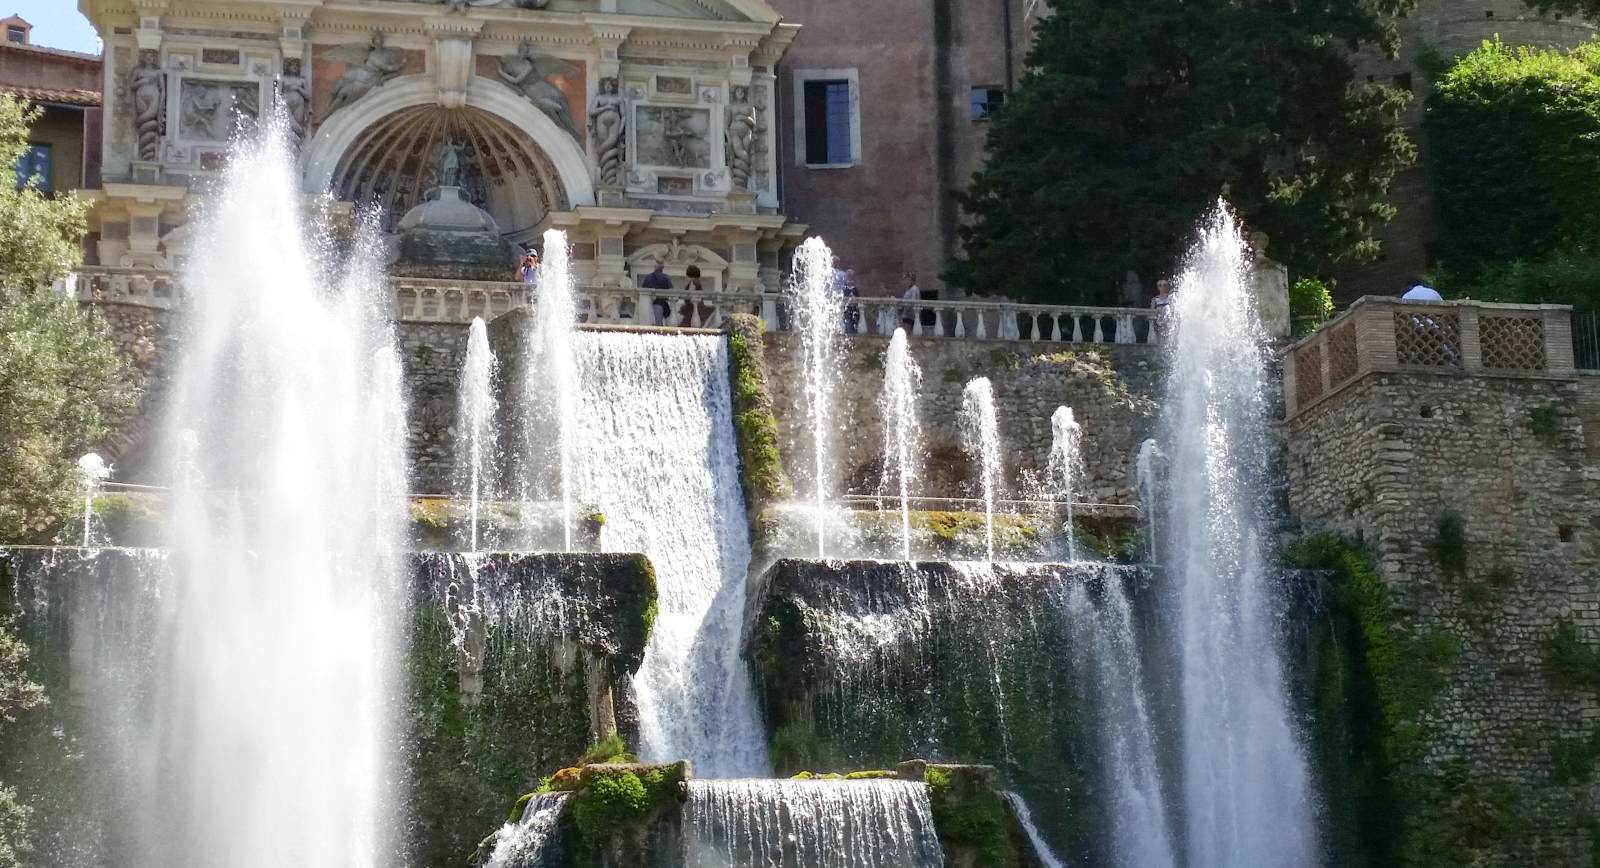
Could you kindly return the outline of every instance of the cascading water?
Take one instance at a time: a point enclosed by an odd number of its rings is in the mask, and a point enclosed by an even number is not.
[[[1166,458],[1155,439],[1146,439],[1141,445],[1136,458],[1136,482],[1142,521],[1146,536],[1146,560],[1156,564],[1158,556],[1158,536],[1160,492],[1158,474],[1160,470],[1159,466]]]
[[[493,476],[497,462],[495,453],[497,400],[494,391],[496,361],[489,345],[486,326],[482,318],[475,317],[470,324],[468,344],[458,389],[456,432],[458,438],[455,475],[458,494],[465,488],[470,512],[469,551],[479,551],[480,509],[487,493],[493,490]]]
[[[1065,864],[1056,856],[1034,822],[1032,814],[1023,798],[1017,793],[1004,791],[1001,795],[1010,807],[1014,815],[1026,834],[1036,857],[1042,868],[1065,868]]]
[[[909,498],[914,476],[920,433],[916,411],[916,397],[922,374],[910,355],[905,330],[897,327],[886,352],[884,385],[879,404],[884,423],[883,473],[882,490],[886,493],[898,495],[901,524],[901,560],[911,561]]]
[[[977,464],[985,510],[985,534],[987,561],[994,562],[994,540],[993,515],[1001,468],[999,435],[991,382],[985,377],[978,377],[968,383],[963,394],[962,421],[964,448]]]
[[[733,424],[726,341],[720,336],[637,334],[594,332],[577,336],[582,390],[582,495],[605,515],[607,550],[645,553],[656,567],[660,609],[641,670],[635,675],[643,758],[649,761],[692,760],[697,775],[708,777],[754,776],[768,772],[764,733],[740,645],[751,548],[741,490]]]
[[[528,368],[523,379],[522,409],[527,417],[522,427],[523,436],[519,485],[525,517],[533,500],[554,500],[560,503],[564,551],[573,550],[573,499],[576,487],[574,459],[579,407],[579,383],[574,348],[577,313],[566,233],[552,228],[543,235],[544,248],[533,321],[525,351]]]
[[[1082,473],[1082,457],[1081,452],[1082,430],[1069,406],[1059,406],[1051,416],[1052,443],[1047,465],[1047,476],[1051,489],[1051,496],[1066,506],[1066,530],[1068,543],[1069,561],[1077,561],[1074,501],[1076,484]]]
[[[1057,589],[1057,595],[1065,594],[1064,604],[1080,623],[1089,625],[1090,642],[1082,669],[1095,685],[1099,711],[1102,766],[1111,800],[1110,811],[1114,857],[1121,868],[1175,868],[1179,863],[1173,846],[1157,759],[1155,731],[1146,705],[1143,676],[1130,601],[1119,583],[1106,582],[1093,602],[1083,583]]]
[[[104,481],[110,477],[111,469],[97,453],[90,452],[80,457],[77,464],[84,489],[84,501],[81,546],[86,549],[91,546],[92,534],[93,507],[94,499]]]
[[[1168,351],[1162,442],[1168,447],[1167,574],[1178,615],[1182,685],[1183,781],[1188,863],[1194,868],[1242,865],[1305,866],[1316,863],[1315,813],[1306,757],[1291,720],[1278,639],[1280,604],[1265,567],[1266,420],[1264,339],[1250,295],[1250,261],[1235,217],[1221,204],[1202,231],[1177,282],[1176,324]]]
[[[395,861],[391,792],[397,636],[407,597],[398,558],[405,518],[403,444],[393,337],[384,317],[390,304],[374,228],[363,219],[349,260],[339,266],[309,239],[333,236],[327,227],[309,226],[285,119],[275,107],[259,137],[236,145],[219,188],[207,203],[184,278],[190,331],[178,360],[166,436],[173,455],[172,587],[163,594],[160,621],[149,624],[159,672],[139,708],[155,718],[124,742],[135,777],[133,803],[151,806],[136,822],[137,853],[121,853],[122,864],[174,866],[374,866]]]
[[[833,418],[831,402],[838,375],[837,346],[843,327],[845,300],[835,281],[832,253],[821,239],[813,237],[806,240],[795,253],[788,291],[793,328],[800,336],[803,360],[805,425],[811,439],[812,463],[813,505],[818,558],[826,556],[827,507],[831,473],[830,466]]]
[[[689,782],[685,818],[684,862],[687,868],[865,868],[939,868],[944,864],[925,784],[897,781],[698,780]]]
[[[558,829],[573,794],[564,792],[530,794],[519,820],[505,824],[496,836],[492,852],[484,864],[486,868],[539,868],[561,864],[561,843]]]

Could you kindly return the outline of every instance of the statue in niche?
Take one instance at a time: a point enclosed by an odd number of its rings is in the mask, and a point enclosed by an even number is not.
[[[406,61],[402,52],[386,47],[386,36],[380,31],[374,33],[367,47],[346,46],[329,52],[330,58],[356,64],[344,72],[334,85],[325,118],[360,99],[400,73]]]
[[[691,166],[694,158],[689,140],[695,135],[689,127],[687,113],[679,110],[669,110],[663,114],[663,125],[662,136],[668,165],[677,166]]]
[[[133,112],[133,123],[137,140],[137,155],[139,160],[150,162],[158,160],[160,141],[166,130],[166,75],[160,67],[159,51],[143,48],[140,52],[138,65],[129,73],[128,86]]]
[[[599,92],[589,113],[591,138],[596,158],[600,184],[608,186],[618,186],[621,179],[621,166],[625,149],[625,125],[624,103],[618,92],[618,78],[606,77],[599,80]]]
[[[498,75],[502,80],[521,93],[561,128],[575,139],[580,139],[565,95],[560,88],[547,80],[554,75],[575,75],[578,71],[576,65],[566,61],[546,56],[535,56],[532,42],[523,40],[515,54],[502,56],[499,61]]]
[[[753,159],[757,122],[754,109],[746,104],[729,107],[729,118],[726,133],[726,155],[728,168],[736,191],[748,189],[752,175]]]
[[[464,161],[464,147],[452,139],[446,139],[442,145],[436,170],[436,184],[440,187],[460,187],[462,178]]]
[[[298,58],[288,58],[283,61],[282,73],[278,80],[278,97],[282,101],[296,147],[303,143],[309,129],[312,100],[310,83],[302,74],[302,61]]]

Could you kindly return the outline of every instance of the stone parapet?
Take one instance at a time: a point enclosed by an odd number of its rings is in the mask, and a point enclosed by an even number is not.
[[[1573,377],[1575,370],[1570,306],[1503,304],[1469,301],[1412,301],[1370,296],[1358,300],[1345,312],[1287,349],[1284,356],[1285,415],[1289,420],[1374,372],[1407,372],[1543,379]]]

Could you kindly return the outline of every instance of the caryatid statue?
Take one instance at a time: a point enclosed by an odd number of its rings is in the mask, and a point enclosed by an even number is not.
[[[159,51],[152,49],[140,50],[138,65],[129,72],[128,83],[137,143],[137,156],[140,161],[153,162],[159,159],[160,141],[165,132],[166,116],[166,76],[160,65]]]
[[[618,93],[619,85],[616,77],[606,77],[599,80],[599,92],[589,113],[589,128],[597,164],[599,184],[606,186],[618,186],[621,182],[621,168],[625,152],[626,117],[624,111],[624,102]]]
[[[462,179],[464,150],[463,146],[451,139],[446,139],[442,145],[436,170],[436,182],[439,187],[459,187]]]
[[[746,105],[730,106],[726,135],[727,162],[734,189],[739,190],[748,189],[753,170],[753,158],[757,121],[754,109]]]
[[[307,135],[311,117],[312,96],[309,82],[302,74],[302,61],[298,58],[286,58],[283,63],[283,69],[278,81],[278,93],[284,107],[292,135],[297,146],[303,143]]]

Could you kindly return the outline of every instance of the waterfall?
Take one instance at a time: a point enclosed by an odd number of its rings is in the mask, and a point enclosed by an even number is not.
[[[1014,792],[1004,790],[1001,794],[1028,838],[1037,859],[1042,868],[1065,868],[1065,864],[1056,856],[1034,822],[1032,814],[1023,798]]]
[[[924,784],[899,781],[698,780],[689,782],[685,818],[684,864],[689,868],[939,868],[944,858],[934,828],[927,788]]]
[[[481,317],[474,317],[470,325],[468,344],[459,384],[455,431],[458,438],[455,475],[458,496],[464,487],[469,502],[470,518],[470,551],[478,551],[480,510],[486,491],[494,490],[491,482],[496,464],[495,455],[497,402],[494,393],[496,361],[489,347],[486,325]]]
[[[1068,543],[1069,561],[1077,561],[1076,536],[1074,509],[1075,486],[1082,470],[1081,442],[1082,438],[1081,426],[1076,422],[1071,407],[1059,406],[1051,416],[1052,443],[1047,465],[1047,477],[1052,488],[1051,496],[1066,504],[1066,527]]]
[[[562,843],[559,828],[572,794],[564,792],[551,793],[534,793],[529,796],[519,820],[505,824],[496,836],[493,849],[484,868],[546,868],[564,864]]]
[[[582,409],[581,491],[605,516],[607,550],[646,553],[656,568],[660,609],[642,667],[635,678],[641,725],[641,755],[648,761],[692,760],[697,774],[712,778],[766,773],[766,743],[746,665],[740,655],[750,543],[741,491],[733,425],[726,341],[720,336],[594,332],[578,335]]]
[[[999,435],[991,383],[986,377],[979,377],[970,381],[964,389],[961,417],[965,451],[977,462],[985,511],[985,537],[988,563],[994,562],[993,514],[1001,468]]]
[[[1159,465],[1165,457],[1155,439],[1147,439],[1141,444],[1136,461],[1136,482],[1142,521],[1146,535],[1146,560],[1151,563],[1159,563],[1158,538],[1159,508]]]
[[[905,329],[896,328],[886,354],[884,383],[879,404],[884,423],[884,434],[882,491],[892,494],[897,488],[901,525],[901,560],[911,561],[909,505],[909,494],[915,470],[920,434],[916,411],[916,399],[922,373],[909,353]]]
[[[838,424],[832,417],[832,395],[839,376],[837,346],[843,327],[845,300],[835,281],[832,253],[820,238],[809,238],[794,254],[792,278],[788,288],[790,313],[802,344],[804,387],[804,419],[811,438],[813,482],[813,505],[818,558],[826,557],[826,526],[832,438],[830,427]]]
[[[1075,621],[1088,627],[1090,661],[1081,667],[1084,675],[1094,683],[1099,708],[1102,769],[1111,798],[1111,837],[1116,863],[1123,868],[1175,868],[1179,865],[1172,841],[1158,765],[1155,734],[1144,695],[1145,687],[1130,602],[1119,583],[1105,583],[1094,602],[1083,584],[1065,590],[1065,606],[1075,614]]]
[[[84,489],[84,499],[81,546],[86,549],[91,547],[92,535],[93,503],[95,497],[104,481],[111,475],[111,469],[97,453],[90,452],[80,457],[77,464]]]
[[[398,557],[406,513],[393,336],[384,316],[393,302],[380,270],[381,252],[373,222],[361,219],[348,261],[341,262],[320,242],[336,233],[307,213],[282,111],[274,108],[257,138],[236,144],[216,192],[205,201],[184,278],[188,332],[178,357],[164,435],[177,488],[173,495],[169,587],[159,590],[160,616],[147,623],[157,673],[143,703],[155,720],[123,744],[136,779],[132,801],[147,806],[136,824],[137,852],[120,854],[122,865],[374,866],[395,861],[392,783],[398,636],[407,598]]]
[[[521,407],[527,418],[522,426],[521,469],[518,482],[523,504],[522,515],[528,516],[532,500],[558,500],[561,505],[564,551],[572,551],[575,456],[579,406],[579,385],[573,340],[577,316],[569,249],[565,232],[553,229],[545,232],[535,310],[525,352],[527,368],[524,377]]]
[[[1265,344],[1249,293],[1250,263],[1235,217],[1221,204],[1200,235],[1177,282],[1176,325],[1167,352],[1167,394],[1162,414],[1162,441],[1169,449],[1168,577],[1179,621],[1185,816],[1189,865],[1200,868],[1242,865],[1307,866],[1317,862],[1315,814],[1307,761],[1290,716],[1279,643],[1279,599],[1266,568],[1266,471],[1268,456]]]

